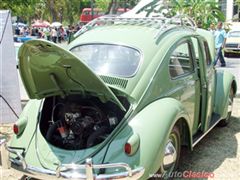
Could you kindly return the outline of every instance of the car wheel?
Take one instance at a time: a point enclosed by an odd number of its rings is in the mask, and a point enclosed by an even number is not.
[[[181,143],[180,138],[180,134],[178,126],[174,126],[168,138],[166,145],[165,144],[164,157],[160,168],[156,174],[157,177],[153,177],[149,179],[168,179],[171,177],[171,173],[175,171],[177,169],[178,165],[178,160],[179,162]]]
[[[228,113],[226,118],[221,120],[218,125],[221,127],[224,127],[228,125],[226,124],[228,124],[232,113],[233,105],[234,93],[232,88],[231,88],[229,93],[228,102]]]

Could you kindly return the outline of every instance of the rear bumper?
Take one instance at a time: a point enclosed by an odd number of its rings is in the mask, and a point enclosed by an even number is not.
[[[44,180],[47,179],[55,180],[66,179],[84,180],[88,179],[91,180],[110,179],[120,179],[118,180],[127,179],[131,179],[135,180],[140,178],[144,173],[144,168],[140,167],[132,170],[128,164],[124,163],[102,164],[92,164],[91,159],[87,159],[85,164],[65,164],[61,165],[55,170],[51,170],[43,168],[35,167],[27,164],[24,158],[20,153],[13,149],[7,147],[6,143],[1,141],[0,143],[1,147],[2,164],[4,168],[11,168],[15,171],[19,171],[28,176],[31,177]],[[125,169],[125,171],[117,173],[111,174],[95,174],[92,172],[96,169],[107,169],[112,168]],[[15,159],[9,157],[9,153],[15,154],[19,158]],[[85,173],[80,173],[79,170],[83,171],[84,169]]]

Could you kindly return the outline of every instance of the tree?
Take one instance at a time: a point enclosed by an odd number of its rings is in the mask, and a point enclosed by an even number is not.
[[[100,9],[104,11],[105,12],[107,12],[109,6],[110,0],[95,0],[95,6]]]
[[[211,23],[217,23],[217,21],[225,21],[225,17],[222,11],[219,9],[218,4],[215,0],[178,0],[180,1],[174,0],[170,0],[170,5],[172,8],[172,13],[175,14],[186,14],[192,18],[195,22],[197,25],[200,21],[201,23],[203,28],[208,28]]]
[[[179,14],[185,14],[192,18],[197,25],[200,21],[203,28],[208,28],[211,23],[216,23],[218,20],[225,21],[225,17],[223,13],[221,11],[218,6],[218,3],[214,0],[164,0],[166,1],[153,0],[152,2],[146,5],[139,10],[139,12],[143,11],[147,11],[147,16],[148,16],[153,12],[157,12],[162,15],[171,16],[169,17]]]
[[[30,25],[32,19],[36,16],[36,12],[37,12],[34,7],[36,7],[39,2],[39,0],[1,0],[0,7],[0,9],[10,9],[12,13],[13,16],[16,16],[23,20],[26,24],[27,21]]]
[[[39,19],[46,20],[50,22],[59,21],[65,24],[71,24],[79,22],[79,17],[81,13],[83,8],[90,7],[92,2],[89,0],[1,0],[0,9],[11,9],[13,16],[19,17],[22,21],[27,22],[31,24],[33,19]],[[134,6],[139,0],[92,0],[95,2],[95,6],[107,12],[112,11],[112,13],[116,12],[117,8],[122,7],[130,8]]]
[[[95,0],[95,3],[96,7],[97,7],[101,9],[107,14],[115,14],[117,13],[117,9],[120,8],[128,8],[130,9],[134,7],[139,1],[140,0]]]

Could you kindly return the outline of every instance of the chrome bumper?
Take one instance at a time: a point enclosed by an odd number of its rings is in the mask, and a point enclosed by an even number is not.
[[[37,167],[32,166],[26,163],[25,159],[20,153],[13,149],[7,146],[5,141],[1,140],[0,142],[1,148],[1,154],[2,164],[4,168],[11,168],[14,170],[20,171],[24,174],[28,176],[40,179],[65,179],[86,180],[91,180],[120,179],[118,180],[127,179],[131,179],[135,180],[140,178],[144,173],[144,168],[140,167],[132,170],[128,164],[124,163],[102,164],[92,164],[91,158],[87,159],[85,164],[63,164],[57,167],[56,171]],[[95,169],[107,169],[112,168],[124,169],[126,171],[112,174],[94,174],[93,171]],[[15,154],[19,159],[9,157],[9,153]],[[85,174],[77,172],[79,170],[85,170]]]

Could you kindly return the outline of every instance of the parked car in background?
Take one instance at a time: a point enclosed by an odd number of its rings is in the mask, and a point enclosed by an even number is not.
[[[94,8],[93,11],[93,16],[92,13],[91,8],[84,8],[82,11],[81,15],[80,16],[80,22],[85,24],[89,22],[94,19],[104,15],[104,11],[103,13],[100,9]]]
[[[237,30],[233,30],[229,31],[227,37],[224,49],[224,55],[227,57],[236,56],[240,57],[240,29],[235,29]]]
[[[23,43],[29,40],[36,39],[36,37],[34,36],[14,36],[14,42],[19,43]]]
[[[89,22],[94,19],[99,17],[105,15],[105,12],[100,9],[96,8],[93,9],[93,14],[92,16],[92,12],[91,8],[84,8],[82,11],[81,15],[80,16],[80,22],[84,24],[85,24]],[[116,15],[120,15],[124,13],[125,12],[129,11],[131,9],[125,8],[127,9],[123,8],[118,8],[116,14]]]
[[[211,32],[196,28],[189,18],[179,16],[169,19],[164,17],[156,18],[140,18],[102,17],[96,19],[89,25],[81,29],[66,50],[53,43],[43,40],[33,40],[25,42],[19,50],[19,70],[27,92],[31,99],[25,107],[19,119],[13,127],[14,135],[11,141],[4,148],[10,153],[8,158],[11,162],[11,168],[38,179],[134,179],[147,179],[157,173],[166,177],[177,168],[181,149],[184,146],[192,150],[197,143],[214,127],[218,124],[224,126],[228,124],[232,109],[234,97],[237,91],[237,84],[234,76],[228,72],[216,69],[213,64],[214,56],[214,42]]]

